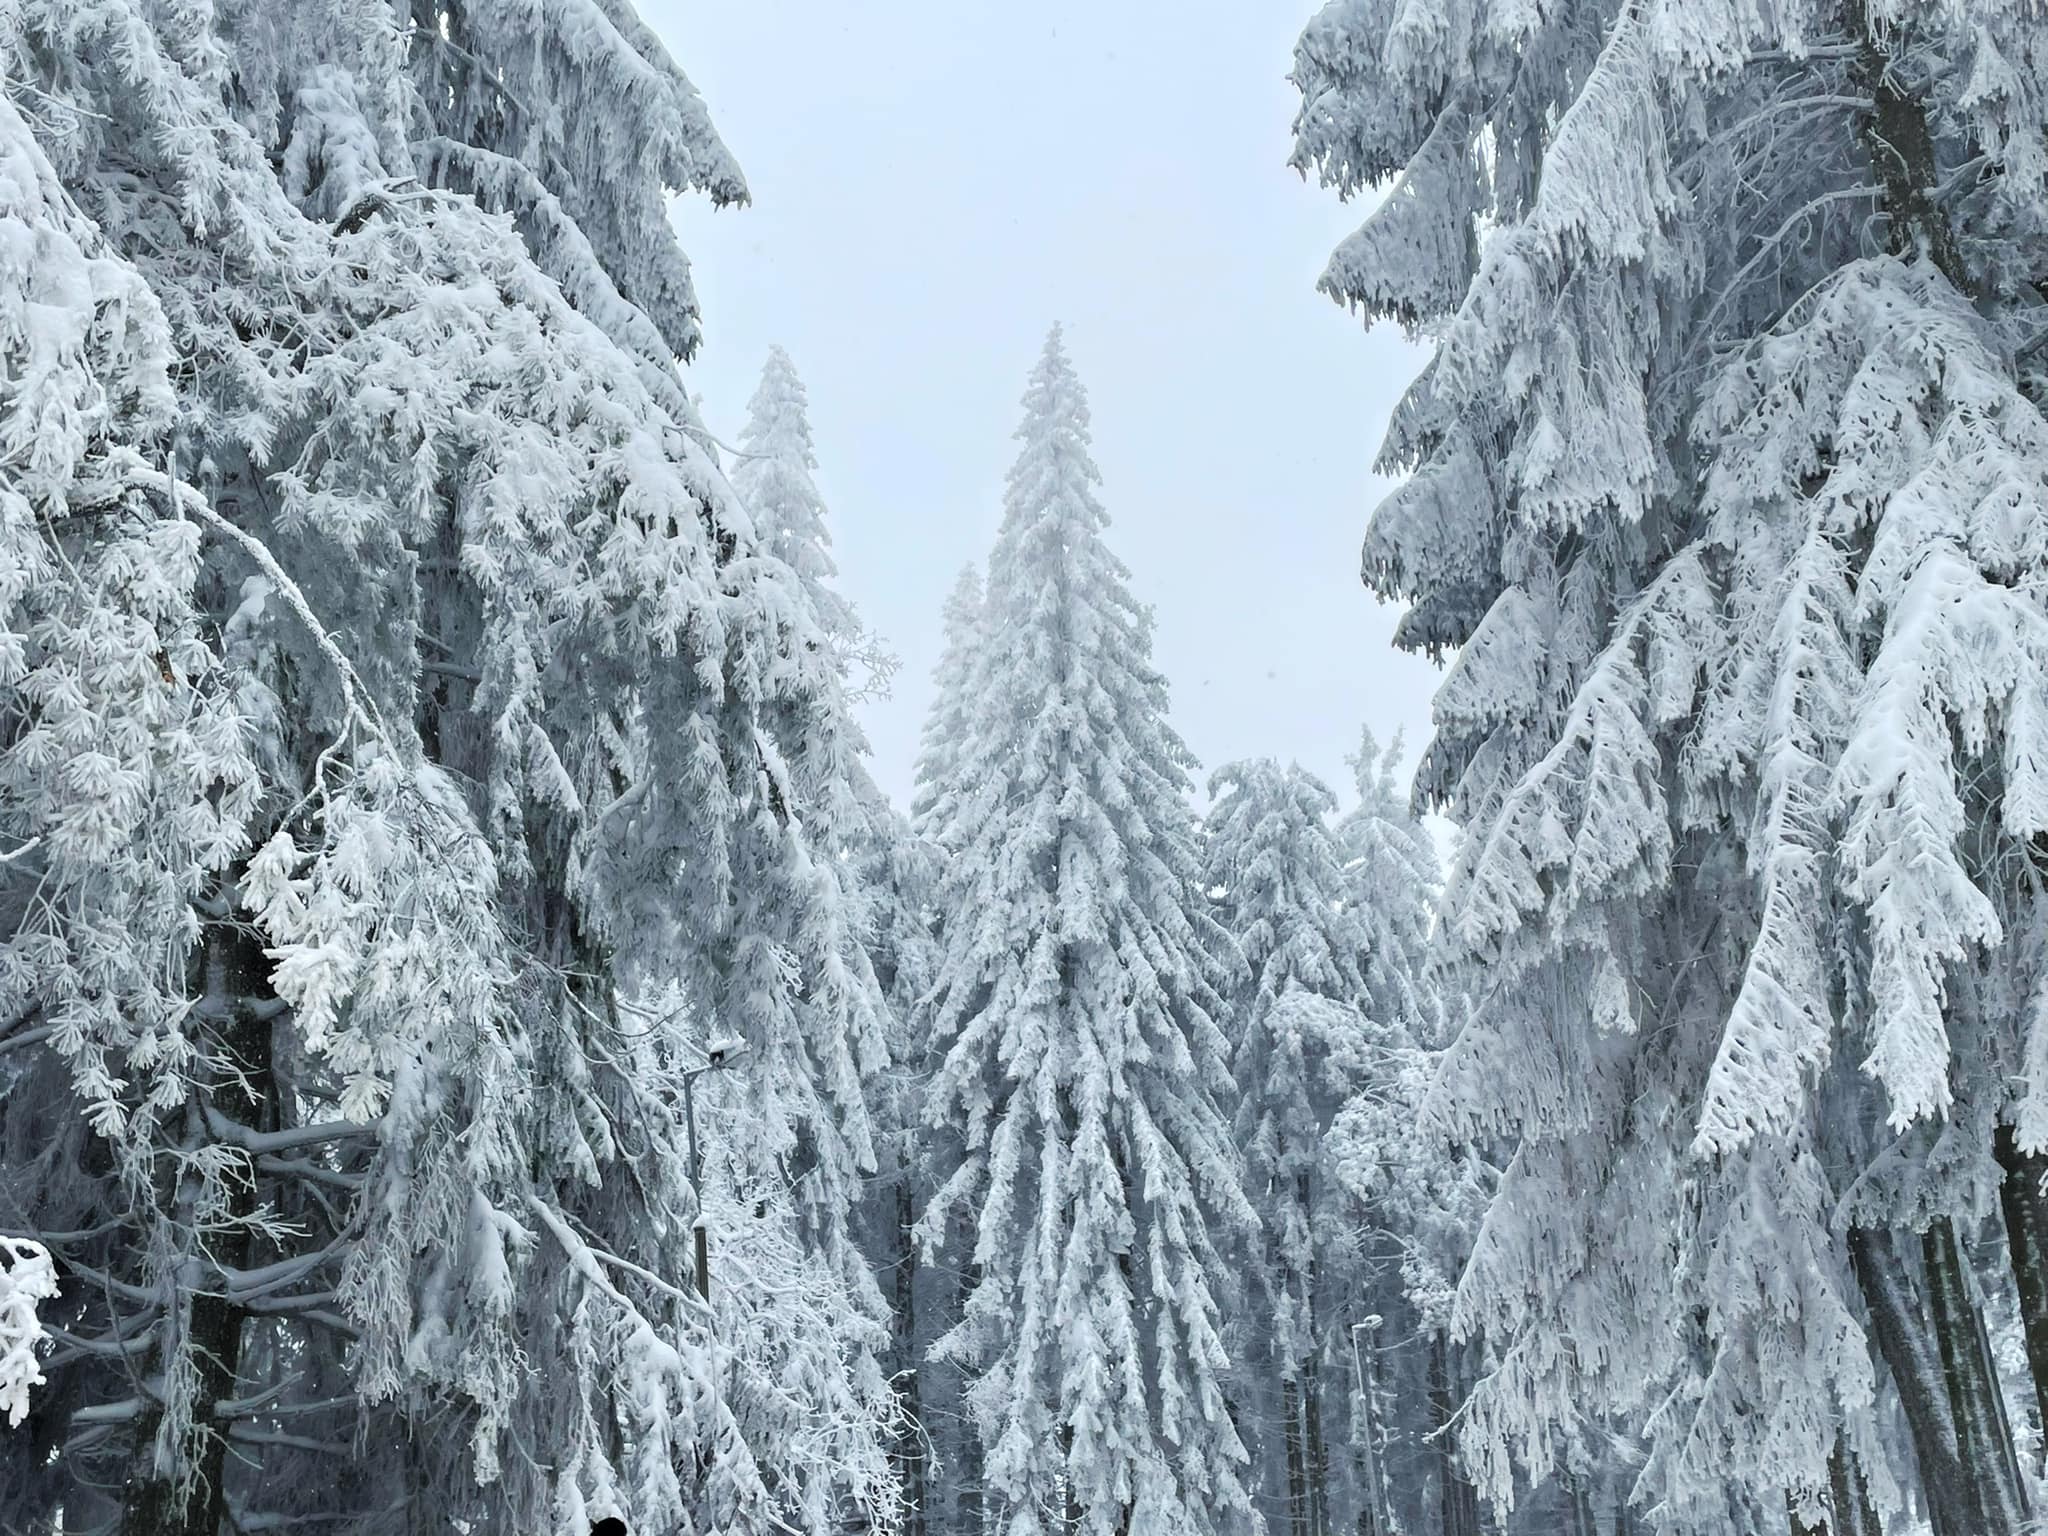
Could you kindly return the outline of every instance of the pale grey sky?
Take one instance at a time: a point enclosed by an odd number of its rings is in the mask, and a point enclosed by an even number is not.
[[[1045,0],[1026,6],[971,0],[886,0],[858,7],[815,0],[642,0],[641,8],[702,92],[753,189],[753,207],[714,215],[700,198],[679,202],[676,218],[695,266],[708,340],[690,376],[714,433],[733,441],[766,347],[782,343],[806,380],[842,586],[904,662],[892,697],[864,711],[881,783],[904,802],[939,645],[939,608],[961,565],[983,557],[994,534],[1026,375],[1051,321],[1060,320],[1090,396],[1112,543],[1158,616],[1157,659],[1172,683],[1175,722],[1208,771],[1239,756],[1295,758],[1342,790],[1361,723],[1422,741],[1435,670],[1389,647],[1393,616],[1357,580],[1358,540],[1381,485],[1368,469],[1392,403],[1421,360],[1394,332],[1367,330],[1313,290],[1327,253],[1361,215],[1287,169],[1291,45],[1314,0]]]

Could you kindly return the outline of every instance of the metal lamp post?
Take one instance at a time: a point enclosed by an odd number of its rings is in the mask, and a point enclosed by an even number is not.
[[[682,1077],[685,1101],[687,1144],[690,1163],[690,1178],[699,1202],[699,1209],[694,1226],[694,1243],[698,1289],[703,1300],[709,1302],[708,1235],[704,1207],[700,1157],[695,1122],[693,1084],[695,1078],[705,1072],[724,1068],[746,1050],[745,1040],[726,1038],[712,1042],[707,1048],[704,1063],[685,1072]]]
[[[1351,1326],[1350,1335],[1354,1361],[1355,1383],[1365,1432],[1362,1437],[1368,1498],[1372,1518],[1371,1530],[1375,1532],[1390,1530],[1391,1520],[1381,1466],[1376,1407],[1377,1382],[1376,1359],[1378,1347],[1374,1340],[1368,1352],[1361,1352],[1358,1335],[1361,1330],[1375,1336],[1383,1321],[1379,1314],[1372,1314]]]

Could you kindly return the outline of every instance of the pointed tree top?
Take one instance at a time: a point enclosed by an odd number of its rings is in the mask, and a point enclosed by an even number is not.
[[[1397,776],[1397,769],[1405,748],[1405,731],[1397,727],[1390,740],[1383,745],[1374,729],[1368,724],[1361,727],[1360,744],[1357,752],[1348,756],[1346,760],[1353,770],[1355,783],[1362,801],[1385,800],[1406,803],[1407,797],[1401,794]]]
[[[968,561],[959,571],[945,601],[942,612],[949,631],[958,623],[971,623],[979,614],[984,598],[984,586],[978,562]]]
[[[749,454],[783,457],[808,469],[816,468],[809,422],[807,391],[788,353],[778,345],[770,346],[757,387],[749,402],[749,416],[741,439]]]
[[[1065,347],[1062,327],[1056,322],[1049,332],[1039,360],[1033,368],[1022,400],[1026,415],[1013,435],[1019,440],[1029,443],[1046,437],[1049,429],[1064,426],[1077,444],[1084,449],[1090,444],[1088,397]]]

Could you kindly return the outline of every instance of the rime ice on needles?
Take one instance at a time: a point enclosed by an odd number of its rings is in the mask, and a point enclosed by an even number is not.
[[[1462,824],[1443,925],[1475,987],[1473,1012],[1440,1062],[1430,1103],[1472,1142],[1511,1153],[1460,1285],[1452,1325],[1491,1355],[1459,1422],[1466,1457],[1502,1505],[1533,1481],[1614,1482],[1617,1446],[1643,1437],[1629,1499],[1672,1529],[1719,1532],[1787,1518],[1858,1532],[1908,1496],[1922,1498],[1939,1532],[2013,1529],[2021,1493],[1975,1306],[1942,1288],[1948,1239],[2033,1175],[2043,965],[2037,839],[2043,556],[2038,294],[2043,63],[2038,27],[2016,9],[1651,3],[1593,10],[1337,0],[1313,19],[1297,50],[1297,163],[1345,196],[1394,183],[1325,278],[1334,297],[1437,338],[1436,357],[1396,410],[1381,465],[1408,477],[1372,517],[1363,560],[1369,583],[1410,603],[1402,643],[1457,657],[1439,692],[1421,786]],[[1873,1254],[1895,1228],[1924,1252],[1929,1289],[1903,1309]],[[2020,1311],[2048,1318],[2027,1252],[2039,1217],[2006,1205]],[[1947,1383],[1920,1369],[1939,1341]]]
[[[1389,1046],[1398,1034],[1367,1021],[1366,932],[1347,893],[1346,870],[1331,826],[1336,800],[1322,783],[1298,767],[1257,760],[1222,767],[1209,781],[1213,803],[1205,822],[1205,884],[1248,969],[1227,996],[1237,1090],[1232,1136],[1245,1162],[1245,1189],[1261,1220],[1251,1275],[1238,1302],[1246,1348],[1235,1363],[1257,1409],[1264,1506],[1275,1523],[1288,1508],[1330,1499],[1332,1528],[1349,1529],[1382,1517],[1377,1500],[1352,1472],[1358,1456],[1346,1448],[1369,1433],[1341,1385],[1352,1325],[1365,1315],[1358,1296],[1360,1213],[1335,1173],[1331,1128],[1342,1110],[1399,1061]],[[1326,1488],[1319,1470],[1334,1461],[1339,1471]]]
[[[753,1042],[763,1146],[815,1150],[803,1229],[850,1276],[842,1230],[870,1144],[863,1076],[880,1054],[879,991],[861,948],[861,919],[820,792],[859,751],[818,607],[710,461],[674,365],[696,344],[696,303],[666,213],[671,190],[745,195],[692,87],[625,3],[208,6],[35,0],[0,17],[0,373],[0,566],[0,967],[11,1076],[0,1186],[59,1252],[95,1275],[29,1409],[59,1454],[0,1509],[0,1524],[76,1520],[156,1533],[337,1520],[380,1531],[398,1497],[416,1522],[582,1532],[596,1508],[648,1525],[770,1529],[778,1497],[722,1398],[711,1316],[688,1288],[697,1193],[685,1179],[675,1030],[645,1030],[632,1009],[670,989]],[[114,1350],[133,1374],[93,1370]]]
[[[0,1350],[0,1412],[6,1415],[9,1427],[17,1427],[28,1411],[30,1389],[44,1382],[37,1351],[47,1335],[37,1317],[37,1303],[56,1297],[59,1288],[51,1256],[40,1245],[7,1237],[0,1240]]]
[[[1194,822],[1186,804],[1189,756],[1166,722],[1165,684],[1150,664],[1151,621],[1104,542],[1084,395],[1056,330],[1032,373],[988,582],[986,630],[1003,637],[977,668],[970,719],[938,799],[949,819],[926,833],[953,854],[938,889],[944,928],[934,1008],[945,1055],[927,1101],[932,1122],[960,1127],[963,1155],[920,1224],[926,1242],[944,1239],[955,1211],[967,1217],[978,1275],[960,1320],[935,1351],[968,1367],[992,1529],[1008,1536],[1039,1532],[1048,1509],[1071,1508],[1085,1532],[1137,1536],[1243,1528],[1254,1520],[1240,1476],[1243,1453],[1224,1396],[1217,1237],[1253,1227],[1219,1101],[1230,1088],[1218,1015],[1224,971],[1201,902]]]
[[[933,676],[934,694],[921,737],[912,808],[913,824],[922,836],[940,839],[953,824],[957,798],[970,788],[959,772],[974,720],[986,602],[980,570],[971,564],[960,571],[943,607],[944,649]]]

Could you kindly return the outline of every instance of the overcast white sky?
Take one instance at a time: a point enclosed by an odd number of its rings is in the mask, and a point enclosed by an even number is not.
[[[843,587],[904,661],[892,698],[865,710],[881,783],[905,801],[939,639],[939,607],[961,565],[984,556],[996,528],[1024,380],[1050,322],[1060,319],[1090,396],[1112,543],[1158,616],[1157,659],[1172,683],[1175,722],[1205,768],[1253,754],[1298,760],[1341,788],[1360,725],[1407,729],[1411,756],[1425,734],[1434,669],[1389,647],[1392,617],[1357,580],[1357,544],[1381,485],[1368,470],[1391,405],[1421,360],[1394,332],[1367,330],[1313,290],[1327,253],[1360,216],[1287,169],[1291,45],[1314,0],[1043,0],[1027,7],[976,0],[885,0],[859,7],[819,0],[641,0],[641,8],[698,86],[751,183],[753,207],[714,214],[700,198],[681,201],[676,216],[696,271],[708,339],[690,378],[714,433],[733,441],[766,346],[785,345],[806,381]]]

